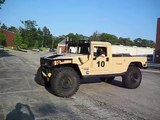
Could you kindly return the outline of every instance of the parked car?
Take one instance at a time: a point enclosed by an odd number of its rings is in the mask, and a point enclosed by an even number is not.
[[[52,48],[51,49],[50,47],[49,52],[56,52],[56,49]]]
[[[37,49],[32,49],[32,51],[39,52],[41,50]]]

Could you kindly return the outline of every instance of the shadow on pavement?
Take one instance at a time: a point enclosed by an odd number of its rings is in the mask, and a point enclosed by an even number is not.
[[[8,57],[13,56],[15,55],[9,54],[7,50],[0,50],[0,58],[3,57]]]
[[[110,83],[109,84],[119,87],[125,88],[122,82],[123,81],[119,81],[115,79]]]
[[[80,82],[80,84],[87,84],[98,83],[102,82],[98,79],[93,79],[95,80],[91,79],[81,79]],[[44,85],[46,90],[50,93],[54,95],[52,91],[50,83],[45,83],[45,85]]]
[[[47,116],[48,116],[52,118],[54,120],[58,119],[59,120],[65,119],[66,120],[80,120],[79,116],[75,113],[73,112],[69,105],[68,105],[64,102],[60,103],[62,104],[50,103],[46,104],[48,103],[42,104],[37,106],[35,111],[37,111],[39,115],[40,116],[44,116],[42,117]],[[48,120],[50,118],[46,119]]]
[[[7,120],[35,120],[35,118],[29,106],[25,104],[19,103],[17,103],[15,107],[15,109],[14,109],[9,113],[7,114],[6,119]]]
[[[97,78],[98,79],[93,78],[95,79],[89,78],[85,79],[81,79],[80,81],[80,84],[88,84],[101,83],[102,81],[101,80]],[[106,84],[111,84],[111,85],[123,88],[125,88],[122,82],[123,81],[121,81],[114,79],[112,82],[108,83],[106,81]],[[46,90],[50,93],[54,95],[51,88],[50,83],[47,83],[44,85]]]
[[[103,82],[101,80],[97,78],[98,79],[93,78],[95,79],[91,78],[86,78],[88,79],[81,79],[80,83],[83,84],[90,84]],[[123,87],[124,89],[124,86],[122,82],[123,81],[119,81],[115,79],[111,82],[107,84],[109,84],[119,87]]]
[[[45,87],[45,88],[49,93],[53,94],[50,84],[50,82],[46,82],[46,80],[43,80],[46,78],[42,78],[41,73],[41,68],[39,67],[35,75],[34,80],[36,83],[40,85]],[[86,79],[81,79],[80,82],[80,84],[88,84],[101,83],[102,81],[100,79],[96,78],[84,78]],[[122,82],[123,81],[119,81],[115,79],[109,83],[107,83],[115,86],[124,88],[124,86]]]

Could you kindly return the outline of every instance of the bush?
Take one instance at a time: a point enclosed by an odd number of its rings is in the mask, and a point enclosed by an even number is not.
[[[22,45],[21,43],[21,48],[23,49],[27,49],[28,47],[28,45],[23,43]]]
[[[6,46],[6,38],[4,34],[0,33],[0,45]]]
[[[42,49],[42,47],[38,49],[41,51],[47,51],[49,49],[44,47]]]

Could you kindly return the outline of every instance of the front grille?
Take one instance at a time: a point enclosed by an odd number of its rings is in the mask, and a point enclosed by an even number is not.
[[[45,63],[45,62],[44,58],[40,58],[40,63],[41,65]]]
[[[47,67],[51,66],[51,60],[46,59],[42,58],[40,60],[40,64],[43,66],[49,66]]]

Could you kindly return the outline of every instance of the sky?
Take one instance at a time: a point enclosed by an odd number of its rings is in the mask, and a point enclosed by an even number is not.
[[[5,23],[8,26],[17,26],[15,27],[23,26],[20,20],[34,20],[37,22],[38,26],[42,28],[42,27],[47,26],[50,30],[52,34],[56,36],[64,34],[73,33],[77,33],[89,36],[93,34],[93,32],[97,31],[100,33],[104,32],[115,35],[119,37],[131,38],[132,40],[136,38],[141,38],[155,41],[156,37],[156,32],[157,20],[160,16],[160,0],[6,0],[4,4],[2,5],[2,9],[0,9],[0,19],[1,23]]]

